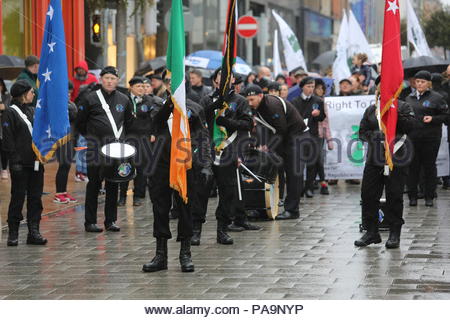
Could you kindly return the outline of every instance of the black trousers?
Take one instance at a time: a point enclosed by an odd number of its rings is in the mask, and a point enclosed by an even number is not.
[[[313,184],[315,179],[317,175],[318,170],[317,169],[321,162],[323,167],[323,159],[322,155],[323,145],[323,139],[319,137],[311,136],[311,144],[308,144],[308,158],[310,158],[307,165],[307,171],[305,185],[305,190],[313,190]]]
[[[278,172],[279,186],[279,197],[281,200],[284,199],[285,189],[286,181],[284,164],[279,168]]]
[[[98,197],[100,191],[103,179],[102,171],[102,167],[98,165],[88,165],[87,170],[89,181],[86,187],[85,214],[85,224],[97,224],[97,219]],[[106,180],[105,185],[106,192],[105,199],[105,225],[108,225],[117,220],[117,211],[118,189],[118,183],[114,183]]]
[[[64,145],[57,149],[56,154],[57,159],[59,164],[55,179],[56,185],[56,193],[62,193],[67,191],[67,187],[68,177],[70,171],[71,165],[74,159],[75,153],[73,146],[73,143],[70,141]]]
[[[7,152],[3,151],[2,144],[2,139],[0,139],[0,148],[1,166],[1,170],[6,170],[8,166],[8,156]]]
[[[168,239],[172,238],[169,222],[169,213],[172,206],[172,194],[174,194],[174,200],[178,209],[179,216],[178,219],[178,238],[183,239],[192,237],[192,216],[190,207],[190,203],[185,204],[177,192],[170,188],[169,183],[170,172],[168,167],[158,167],[154,174],[150,177],[150,196],[153,206],[154,221],[153,228],[153,236],[156,238],[164,238]],[[192,178],[192,170],[188,170],[188,200],[191,196],[193,191]]]
[[[232,220],[241,221],[246,220],[244,200],[239,200],[238,182],[237,167],[233,164],[229,165],[213,166],[214,173],[218,189],[219,201],[216,211],[216,217],[218,225],[218,228],[222,228],[231,223]]]
[[[211,190],[214,184],[212,180],[207,184],[205,184],[201,177],[200,173],[198,168],[194,168],[194,190],[192,198],[190,200],[191,206],[190,206],[192,214],[193,222],[194,226],[199,225],[205,223],[209,199],[210,190]]]
[[[142,167],[137,167],[136,170],[137,175],[133,181],[134,185],[133,192],[133,199],[145,198],[146,191],[148,184],[149,186],[150,179],[148,176],[144,175],[144,171]],[[120,197],[126,197],[127,191],[129,186],[129,182],[123,182],[125,183],[120,183]]]
[[[361,188],[362,210],[362,221],[363,225],[374,226],[378,223],[378,212],[380,205],[380,199],[383,193],[383,189],[385,188],[386,202],[384,219],[392,226],[400,225],[404,224],[403,215],[403,192],[407,176],[408,169],[406,168],[394,167],[394,169],[389,176],[384,176],[384,167],[376,166],[370,164],[366,164],[363,174],[363,178]]]
[[[44,180],[44,169],[41,164],[38,171],[34,171],[34,168],[30,167],[23,167],[23,169],[19,171],[11,170],[11,197],[8,212],[8,223],[17,223],[23,220],[22,210],[26,197],[27,201],[27,222],[34,222],[38,223],[41,219],[41,215],[43,210],[42,199],[41,199],[43,190]]]
[[[407,184],[408,182],[408,188],[409,198],[417,199],[418,187],[420,179],[420,173],[423,169],[424,177],[424,193],[425,199],[433,199],[435,194],[437,183],[437,173],[436,160],[438,155],[440,144],[440,140],[413,140],[414,152],[414,156],[410,166],[409,174]]]

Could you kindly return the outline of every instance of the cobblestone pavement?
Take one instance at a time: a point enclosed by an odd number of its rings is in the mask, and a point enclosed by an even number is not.
[[[426,208],[422,201],[417,208],[406,208],[401,248],[397,250],[386,250],[384,244],[388,233],[382,233],[383,243],[360,249],[353,247],[353,241],[360,236],[358,225],[360,221],[359,187],[346,185],[341,181],[339,186],[333,188],[330,196],[317,195],[312,199],[302,200],[301,219],[292,221],[274,221],[260,222],[264,230],[233,233],[235,244],[231,246],[218,245],[215,240],[216,223],[213,214],[217,199],[211,199],[201,246],[192,248],[196,272],[188,274],[181,273],[178,260],[179,243],[169,240],[169,270],[150,274],[141,273],[142,265],[152,257],[155,244],[152,234],[152,214],[150,201],[136,210],[128,200],[127,207],[119,210],[121,233],[86,234],[83,229],[84,205],[52,212],[43,218],[42,225],[43,235],[50,240],[45,248],[26,245],[26,225],[21,225],[19,247],[6,248],[6,233],[3,229],[0,246],[0,299],[450,299],[450,224],[449,217],[450,191],[439,191],[439,197],[434,208]],[[175,232],[176,223],[172,220],[171,227]],[[104,220],[100,213],[99,222]],[[101,204],[99,212],[104,212]]]

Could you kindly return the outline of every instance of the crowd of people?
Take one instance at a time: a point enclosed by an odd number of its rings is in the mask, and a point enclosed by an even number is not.
[[[112,232],[121,231],[117,223],[118,206],[125,206],[130,181],[119,183],[105,179],[106,165],[100,151],[103,146],[118,140],[131,145],[137,150],[134,160],[136,171],[133,181],[133,206],[142,206],[148,189],[153,208],[153,236],[157,239],[155,255],[151,261],[143,266],[143,271],[150,272],[167,269],[167,242],[172,236],[169,226],[169,219],[178,219],[178,239],[181,244],[180,261],[182,272],[194,271],[190,247],[201,243],[202,227],[206,219],[209,197],[218,194],[218,205],[215,212],[217,223],[217,244],[233,245],[232,232],[262,229],[248,220],[262,216],[258,210],[248,210],[241,187],[243,168],[263,159],[276,169],[279,184],[280,206],[285,209],[276,216],[277,220],[298,219],[300,215],[300,200],[302,196],[313,198],[316,191],[325,196],[330,194],[329,186],[338,182],[326,180],[324,165],[327,150],[334,148],[328,111],[324,102],[325,97],[375,94],[378,98],[380,81],[365,54],[357,54],[353,59],[352,75],[334,88],[332,79],[308,73],[300,68],[285,74],[274,75],[268,67],[260,66],[246,76],[234,74],[225,95],[220,92],[222,74],[219,68],[206,80],[200,70],[188,69],[186,73],[186,100],[192,149],[192,168],[187,174],[188,192],[187,204],[170,186],[171,116],[174,107],[171,97],[171,74],[163,70],[146,76],[136,76],[128,80],[128,90],[119,87],[119,75],[116,67],[108,66],[102,69],[99,80],[89,72],[86,61],[76,66],[72,80],[69,84],[69,101],[68,110],[73,138],[56,152],[58,164],[54,201],[61,204],[78,202],[66,189],[72,163],[76,162],[76,181],[86,182],[85,232],[103,232],[97,220],[99,194],[105,193],[104,230]],[[391,226],[386,248],[398,248],[403,220],[403,194],[406,186],[410,206],[417,206],[418,199],[424,197],[426,206],[432,207],[438,181],[436,160],[441,140],[442,125],[449,125],[448,101],[450,92],[450,66],[443,76],[422,70],[409,79],[400,97],[394,170],[386,173],[384,155],[384,137],[380,127],[376,104],[367,108],[361,121],[359,137],[369,145],[361,187],[362,221],[367,231],[354,245],[363,246],[381,242],[378,226],[378,211],[384,188],[386,196],[385,218]],[[27,199],[28,243],[42,245],[48,243],[39,230],[42,211],[43,165],[37,164],[31,141],[32,124],[38,89],[36,83],[39,60],[32,55],[25,60],[25,69],[8,92],[1,80],[1,179],[11,179],[11,199],[8,211],[8,246],[18,246],[18,234],[25,198]],[[450,188],[450,177],[443,177],[443,188]],[[347,183],[360,184],[360,180],[348,180]]]

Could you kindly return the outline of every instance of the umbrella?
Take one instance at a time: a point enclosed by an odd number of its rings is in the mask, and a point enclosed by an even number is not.
[[[327,67],[333,65],[334,61],[336,57],[336,50],[332,50],[324,52],[317,57],[317,58],[311,63],[319,65],[326,68]]]
[[[445,71],[450,62],[438,58],[426,56],[420,56],[418,57],[409,58],[403,61],[403,66],[405,73],[406,78],[413,76],[417,72],[421,70],[425,70],[434,73],[434,72],[439,73]]]
[[[161,56],[154,59],[148,60],[142,63],[141,64],[138,70],[136,71],[136,75],[143,75],[151,71],[154,71],[166,67],[166,58],[165,56]]]
[[[201,50],[193,53],[186,57],[186,61],[185,62],[186,66],[205,69],[214,70],[222,66],[222,54],[220,51],[206,50]],[[235,72],[240,74],[247,75],[252,71],[251,67],[241,58],[237,56],[236,63],[234,69]]]
[[[0,78],[4,79],[5,80],[12,80],[16,78],[23,69],[24,67],[24,60],[20,58],[14,56],[4,55],[0,55]]]

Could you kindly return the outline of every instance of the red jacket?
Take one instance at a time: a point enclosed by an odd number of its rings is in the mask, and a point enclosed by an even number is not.
[[[83,61],[78,62],[80,63],[74,68],[75,71],[78,67],[84,69],[87,73],[86,79],[84,80],[80,80],[78,79],[74,76],[72,80],[74,87],[73,91],[71,95],[71,101],[75,101],[75,100],[79,93],[80,87],[83,85],[88,85],[93,82],[97,83],[98,81],[95,75],[91,73],[89,73],[88,68],[87,62],[83,60]]]

